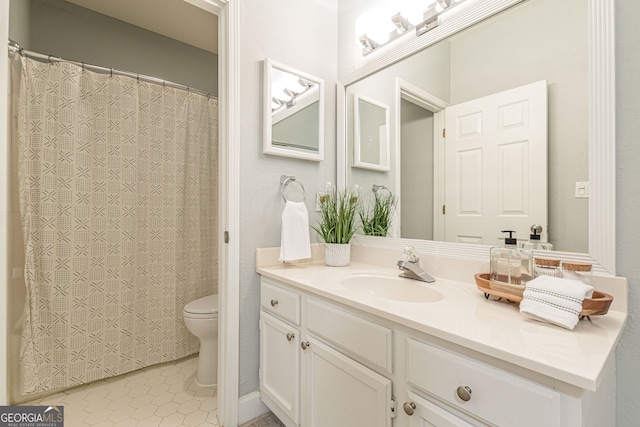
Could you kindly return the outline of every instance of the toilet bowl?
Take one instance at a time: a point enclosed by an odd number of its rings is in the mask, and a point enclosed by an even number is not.
[[[192,301],[185,305],[183,312],[184,321],[188,330],[200,340],[200,348],[196,376],[196,383],[201,386],[207,387],[217,385],[218,336],[218,295],[214,294]]]

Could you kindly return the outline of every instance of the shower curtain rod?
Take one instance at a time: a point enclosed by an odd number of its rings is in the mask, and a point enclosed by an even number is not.
[[[8,51],[17,53],[23,56],[41,61],[47,61],[51,63],[56,62],[66,62],[94,71],[105,74],[126,76],[147,82],[158,84],[184,90],[205,96],[208,98],[219,99],[207,92],[176,83],[153,77],[132,72],[103,67],[65,59],[58,57],[43,54],[26,50],[19,46],[19,44],[9,39],[8,44]]]

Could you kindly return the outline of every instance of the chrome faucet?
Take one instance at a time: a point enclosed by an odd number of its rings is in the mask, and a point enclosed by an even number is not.
[[[436,280],[422,269],[419,264],[419,259],[415,253],[415,249],[412,247],[405,247],[403,260],[399,260],[397,264],[402,273],[398,276],[431,283]]]

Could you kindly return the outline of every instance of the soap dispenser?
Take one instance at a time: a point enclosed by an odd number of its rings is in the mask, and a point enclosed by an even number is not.
[[[534,250],[544,250],[549,251],[553,250],[553,244],[546,242],[542,242],[540,233],[542,232],[543,228],[540,224],[533,224],[530,229],[533,234],[530,234],[530,240],[521,242],[519,246],[521,249]]]
[[[512,236],[516,232],[512,230],[505,230],[501,233],[509,233],[509,237],[504,238],[504,247],[497,247],[491,248],[490,255],[490,280],[507,284],[512,285],[524,286],[528,280],[533,279],[533,255],[531,250],[518,249],[517,244],[517,239]]]

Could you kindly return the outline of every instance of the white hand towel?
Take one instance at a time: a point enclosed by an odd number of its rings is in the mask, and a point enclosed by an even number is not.
[[[299,202],[287,201],[284,209],[282,215],[281,246],[279,261],[283,262],[287,262],[311,258],[310,235],[308,213],[304,202]]]
[[[590,298],[594,288],[579,281],[545,276],[540,276],[530,281],[526,285],[520,308],[521,313],[537,320],[552,323],[568,329],[573,329],[579,320],[579,315],[582,309],[582,303],[585,298]]]

